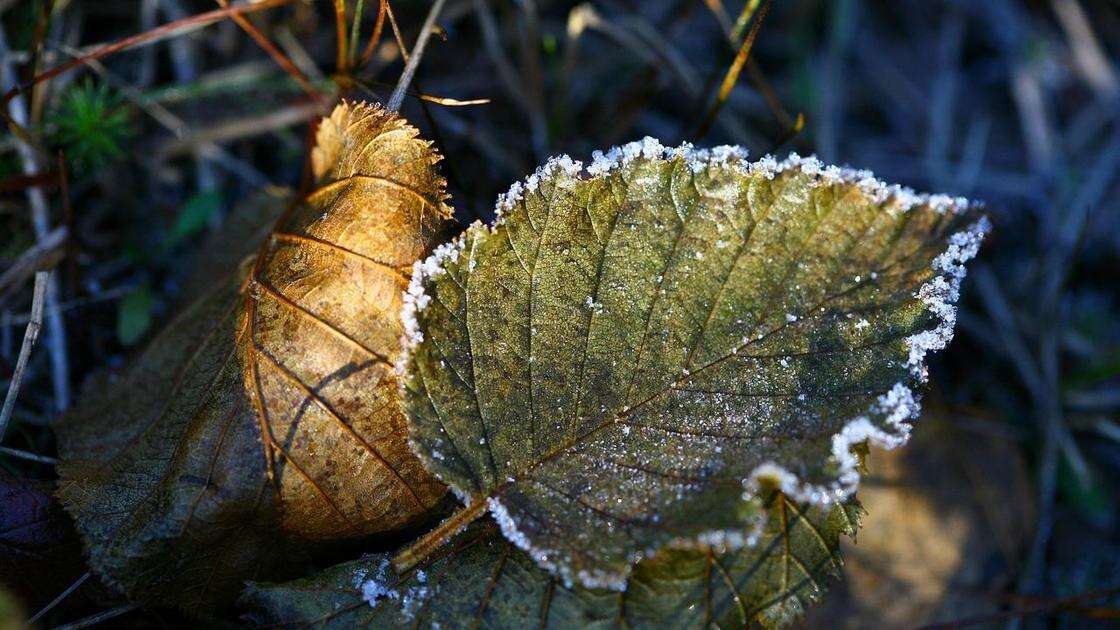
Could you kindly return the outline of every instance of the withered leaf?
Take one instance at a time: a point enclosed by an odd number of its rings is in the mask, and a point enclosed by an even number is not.
[[[708,548],[664,550],[636,565],[625,592],[567,587],[494,531],[493,524],[474,525],[450,542],[446,554],[400,578],[394,573],[387,555],[377,554],[331,568],[314,576],[282,584],[250,584],[240,602],[257,624],[346,628],[436,627],[447,628],[562,628],[595,627],[674,628],[746,627],[755,623],[768,627],[785,625],[820,596],[830,575],[839,568],[838,544],[841,534],[854,535],[860,511],[854,501],[828,509],[791,502],[775,492],[764,510],[768,517],[752,544],[732,551]]]
[[[318,186],[284,213],[255,256],[213,281],[210,290],[177,316],[118,380],[92,391],[57,425],[61,456],[59,493],[85,540],[93,569],[113,586],[137,600],[156,599],[198,609],[233,601],[244,579],[272,574],[315,541],[362,536],[412,525],[440,500],[445,490],[408,451],[392,363],[399,350],[402,272],[432,247],[449,216],[435,150],[403,120],[376,107],[344,103],[320,124],[312,162]]]
[[[752,494],[766,481],[799,500],[826,504],[850,495],[860,478],[850,448],[866,441],[891,448],[904,442],[918,407],[915,390],[925,378],[925,353],[944,347],[952,333],[963,263],[975,254],[987,223],[967,201],[919,194],[883,184],[866,173],[824,166],[814,158],[747,162],[735,147],[666,149],[649,138],[600,156],[586,169],[566,156],[552,160],[498,201],[499,221],[492,227],[476,225],[416,267],[404,315],[412,347],[403,367],[412,439],[426,466],[456,490],[469,506],[396,559],[402,569],[423,557],[465,522],[489,509],[511,541],[567,582],[621,588],[633,563],[660,548],[739,528]]]
[[[49,482],[13,478],[0,470],[0,587],[7,588],[30,609],[37,609],[49,601],[83,574],[87,570],[81,554],[81,545],[72,523],[53,496],[53,484]]]

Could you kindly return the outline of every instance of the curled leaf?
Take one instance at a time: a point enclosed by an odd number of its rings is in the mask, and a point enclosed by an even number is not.
[[[412,346],[403,370],[413,445],[426,464],[470,505],[397,559],[402,568],[414,563],[474,516],[489,508],[510,540],[567,582],[621,588],[632,563],[667,545],[680,545],[739,528],[760,485],[769,482],[800,502],[829,503],[850,495],[859,479],[852,447],[867,441],[889,448],[904,443],[918,406],[913,388],[925,380],[924,354],[949,342],[964,262],[975,254],[987,224],[967,202],[887,186],[864,173],[823,166],[813,158],[748,163],[735,147],[666,149],[651,138],[601,155],[587,169],[565,156],[552,160],[498,201],[499,221],[491,228],[475,225],[415,269],[403,318]]]
[[[92,566],[110,584],[136,599],[160,599],[192,607],[231,602],[244,579],[273,574],[307,546],[299,542],[354,537],[414,525],[446,492],[408,450],[392,362],[399,350],[402,271],[430,249],[448,216],[435,150],[401,119],[375,107],[342,104],[320,126],[313,164],[318,186],[284,213],[255,256],[214,279],[209,291],[178,315],[119,380],[94,388],[59,425],[61,496],[86,542]]]
[[[565,586],[497,534],[490,525],[474,525],[451,542],[446,555],[404,576],[394,574],[387,555],[379,554],[333,567],[315,576],[283,584],[250,584],[240,602],[258,624],[307,625],[331,628],[377,628],[400,627],[574,628],[604,624],[613,627],[668,628],[746,627],[755,623],[768,627],[786,625],[822,594],[827,578],[839,569],[838,543],[841,534],[854,535],[860,508],[853,501],[830,509],[793,503],[777,492],[769,501],[764,528],[753,533],[753,544],[728,552],[709,548],[664,550],[636,565],[625,593]]]

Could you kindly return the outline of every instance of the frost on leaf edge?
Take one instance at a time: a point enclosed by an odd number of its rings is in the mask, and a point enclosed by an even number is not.
[[[637,141],[592,154],[592,162],[587,165],[566,155],[553,156],[524,180],[516,182],[496,200],[495,220],[489,227],[477,220],[450,242],[438,246],[427,259],[415,262],[409,285],[405,292],[401,314],[404,331],[396,367],[402,389],[411,376],[409,367],[413,349],[425,340],[417,318],[432,299],[425,292],[425,283],[445,273],[445,262],[456,262],[470,239],[494,233],[506,220],[503,213],[557,174],[587,180],[606,176],[640,158],[651,160],[682,159],[694,173],[710,167],[732,168],[744,175],[760,174],[769,179],[795,169],[812,178],[811,185],[855,184],[874,203],[889,206],[892,211],[903,212],[924,204],[940,214],[961,214],[981,206],[965,198],[917,192],[908,187],[884,183],[870,171],[824,164],[814,156],[803,157],[794,152],[781,162],[769,154],[754,162],[748,162],[746,149],[728,144],[700,150],[689,143],[669,148],[649,136]],[[757,465],[743,481],[743,501],[757,497],[764,485],[776,488],[795,501],[824,505],[838,504],[854,494],[860,482],[859,461],[851,448],[864,443],[888,450],[904,445],[911,435],[911,422],[921,414],[920,396],[902,381],[875,401],[866,413],[850,420],[832,436],[832,458],[837,466],[834,484],[813,485],[772,460]],[[973,224],[949,237],[949,247],[931,262],[936,275],[920,287],[915,295],[937,319],[936,326],[906,338],[909,354],[907,365],[916,381],[923,384],[929,378],[925,360],[929,353],[946,348],[953,336],[961,284],[966,274],[965,263],[977,255],[981,242],[992,227],[986,216],[980,216]],[[535,548],[497,497],[487,497],[487,506],[506,539],[531,555],[540,566],[563,578],[569,587],[574,577],[587,588],[625,589],[628,574],[581,571],[573,577],[567,569],[549,560],[554,551]],[[755,536],[739,531],[712,530],[692,540],[676,540],[666,546],[683,548],[706,544],[728,550],[754,545]],[[429,470],[435,469],[426,452],[410,436],[409,445]],[[471,503],[471,494],[444,479],[462,502]],[[635,551],[630,565],[656,552],[657,548]],[[891,431],[882,429],[871,418],[879,418]]]

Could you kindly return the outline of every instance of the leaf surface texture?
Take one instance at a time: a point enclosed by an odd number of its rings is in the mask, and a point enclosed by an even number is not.
[[[509,539],[568,583],[621,588],[632,563],[664,546],[687,544],[718,532],[735,532],[752,513],[749,497],[767,482],[800,500],[826,504],[850,495],[859,477],[850,447],[868,440],[887,447],[903,443],[918,408],[914,389],[925,378],[924,355],[950,339],[963,262],[974,255],[987,224],[967,202],[885,186],[866,174],[825,167],[812,158],[748,163],[733,148],[668,150],[649,139],[598,157],[587,169],[565,157],[552,160],[498,201],[501,218],[492,228],[476,225],[415,269],[404,316],[412,347],[404,369],[412,441],[423,462],[473,507],[485,502]]]

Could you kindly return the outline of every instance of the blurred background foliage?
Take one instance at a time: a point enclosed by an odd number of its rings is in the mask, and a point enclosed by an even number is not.
[[[870,456],[871,483],[860,494],[869,512],[857,543],[847,545],[846,577],[803,623],[811,627],[909,626],[966,620],[1034,627],[1116,623],[1120,610],[1120,153],[1120,6],[1112,0],[604,0],[582,3],[537,0],[450,0],[401,112],[439,145],[460,221],[489,220],[496,195],[556,152],[585,160],[592,150],[650,135],[667,143],[742,144],[755,155],[795,151],[874,171],[885,180],[985,201],[996,228],[967,282],[956,342],[935,360],[925,412],[910,447]],[[0,386],[7,391],[32,296],[28,270],[47,265],[55,270],[43,343],[32,357],[0,457],[6,487],[0,520],[30,536],[17,540],[0,526],[0,625],[14,607],[37,611],[84,572],[71,535],[41,493],[53,477],[51,420],[95,370],[122,365],[181,302],[196,250],[236,216],[238,203],[263,188],[301,185],[310,122],[338,97],[386,100],[404,66],[391,24],[366,55],[380,2],[349,0],[348,45],[340,55],[333,1],[296,0],[245,17],[273,52],[231,20],[190,28],[56,76],[7,101],[7,111],[25,130],[0,137]],[[0,59],[5,91],[93,49],[224,5],[210,0],[0,0]],[[175,619],[174,612],[121,608],[89,581],[44,617],[49,624],[115,611],[123,622],[155,625]],[[430,4],[414,0],[391,3],[403,42],[413,42]],[[743,14],[767,15],[724,103],[717,96],[748,33]],[[50,580],[13,581],[32,557]]]

